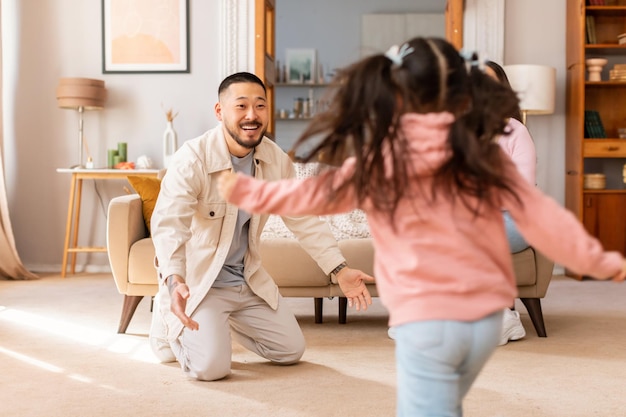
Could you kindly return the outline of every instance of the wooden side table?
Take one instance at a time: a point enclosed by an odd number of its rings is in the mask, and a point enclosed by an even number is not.
[[[69,254],[71,254],[71,266],[70,273],[75,275],[76,258],[76,254],[80,252],[107,252],[107,247],[85,246],[78,246],[78,235],[80,220],[80,212],[82,192],[82,183],[84,179],[103,180],[113,180],[126,179],[130,176],[143,176],[158,177],[159,169],[131,170],[109,169],[87,169],[81,168],[71,169],[59,168],[56,172],[71,174],[71,181],[64,246],[61,276],[65,278],[68,264]]]

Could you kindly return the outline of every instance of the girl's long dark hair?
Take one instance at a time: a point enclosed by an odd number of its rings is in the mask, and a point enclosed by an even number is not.
[[[515,195],[514,190],[502,173],[503,167],[500,149],[495,140],[498,135],[505,133],[506,119],[518,105],[518,99],[513,91],[485,74],[475,55],[473,60],[466,61],[450,43],[440,38],[415,38],[406,43],[413,49],[398,66],[383,54],[367,57],[338,72],[335,81],[337,85],[328,110],[318,114],[296,142],[294,149],[312,141],[315,145],[304,157],[304,161],[319,160],[333,166],[340,166],[349,156],[356,159],[355,173],[343,183],[332,190],[331,198],[341,193],[349,186],[353,187],[360,204],[368,200],[375,209],[393,215],[401,199],[406,196],[414,173],[405,139],[398,129],[401,114],[410,113],[451,112],[455,117],[448,139],[452,155],[435,174],[431,196],[443,195],[453,199],[457,197],[478,215],[480,202],[498,206],[495,189],[503,189]],[[389,157],[394,168],[389,172]]]

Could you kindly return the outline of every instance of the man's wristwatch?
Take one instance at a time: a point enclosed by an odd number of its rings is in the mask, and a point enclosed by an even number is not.
[[[343,269],[347,267],[347,263],[346,262],[342,262],[342,263],[332,270],[330,274],[331,276],[335,276]]]

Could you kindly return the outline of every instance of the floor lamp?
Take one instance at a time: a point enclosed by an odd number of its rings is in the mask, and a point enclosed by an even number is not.
[[[79,114],[78,155],[78,164],[72,168],[84,168],[83,153],[84,144],[83,123],[83,114],[85,110],[101,110],[104,106],[106,99],[106,91],[104,81],[94,79],[82,78],[61,78],[57,88],[56,94],[58,106],[63,109],[68,109],[77,110]]]
[[[538,65],[507,65],[503,67],[513,90],[517,93],[520,100],[520,108],[522,115],[522,121],[525,125],[527,115],[542,115],[554,113],[555,102],[556,68]]]

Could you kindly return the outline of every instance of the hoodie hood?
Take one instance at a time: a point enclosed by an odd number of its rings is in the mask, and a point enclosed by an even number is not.
[[[450,128],[455,119],[451,113],[447,112],[431,113],[424,114],[412,113],[408,113],[402,116],[400,120],[400,135],[405,138],[412,163],[412,167],[415,173],[420,175],[433,173],[439,168],[451,157],[452,151],[448,142],[448,136]]]

